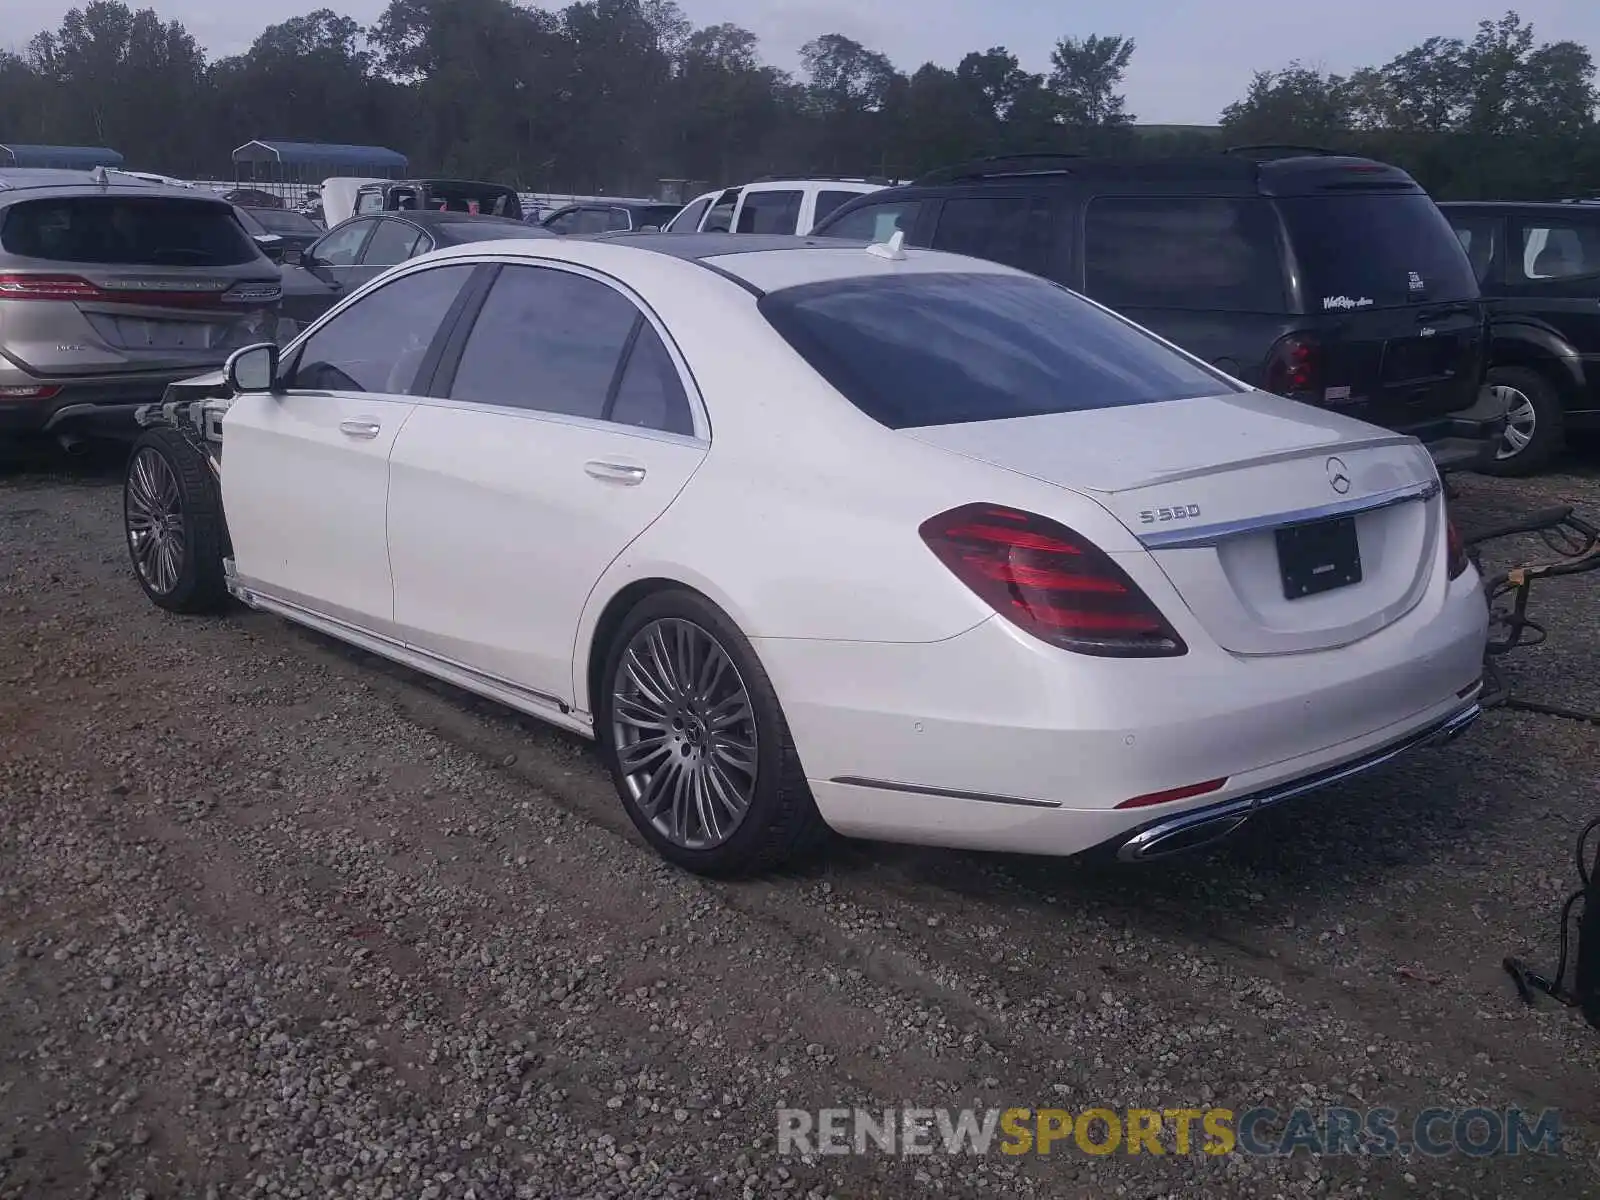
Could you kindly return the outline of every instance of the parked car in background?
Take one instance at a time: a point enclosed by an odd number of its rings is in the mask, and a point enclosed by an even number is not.
[[[221,193],[221,198],[232,204],[244,207],[280,209],[285,207],[283,198],[272,193],[260,189],[245,187],[236,187]]]
[[[385,211],[445,211],[473,215],[498,216],[520,221],[523,215],[519,193],[514,188],[486,182],[443,179],[373,181],[363,184],[356,191],[353,216]]]
[[[662,229],[671,233],[728,232],[759,234],[806,234],[836,209],[862,195],[880,190],[885,185],[867,180],[801,179],[793,180],[765,180],[706,193],[687,204]]]
[[[1486,388],[1509,411],[1505,435],[1489,470],[1497,474],[1524,475],[1539,471],[1561,449],[1567,431],[1600,429],[1600,204],[1579,203],[1465,202],[1440,205],[1469,258],[1489,310],[1490,344]]]
[[[678,214],[680,206],[673,204],[645,203],[629,201],[611,202],[586,202],[567,205],[538,220],[538,224],[550,232],[563,235],[634,231],[660,228]]]
[[[242,228],[228,202],[196,190],[153,185],[115,172],[0,169],[0,439],[44,433],[70,441],[88,434],[129,434],[135,407],[160,398],[169,383],[220,365],[233,349],[274,336],[281,286],[278,270]]]
[[[241,223],[267,256],[277,263],[297,263],[301,253],[322,236],[324,230],[303,213],[285,208],[253,208],[235,205],[235,211]]]
[[[909,243],[984,257],[1045,276],[1112,307],[1248,384],[1419,437],[1443,467],[1477,467],[1492,460],[1505,419],[1492,407],[1476,409],[1484,364],[1484,315],[1476,280],[1450,226],[1428,195],[1402,170],[1370,160],[1289,150],[1245,148],[1225,155],[1170,159],[1103,159],[1045,155],[990,158],[934,171],[915,183],[855,199],[818,224],[813,235],[881,241],[899,230]]]
[[[756,236],[650,234],[461,246],[405,264],[344,303],[290,346],[241,350],[221,374],[224,396],[162,410],[129,459],[124,525],[135,578],[154,604],[180,612],[241,600],[600,742],[621,805],[644,839],[675,864],[712,875],[763,871],[807,848],[823,833],[1062,856],[1099,846],[1140,861],[1214,842],[1260,811],[1461,733],[1477,716],[1488,615],[1480,580],[1449,520],[1435,464],[1412,439],[1255,391],[1068,290],[1007,266],[939,252]]]
[[[334,303],[394,265],[440,247],[511,238],[549,238],[557,235],[515,220],[453,212],[420,211],[401,213],[384,213],[354,218],[325,233],[301,254],[299,263],[283,269],[282,340],[327,311]]]

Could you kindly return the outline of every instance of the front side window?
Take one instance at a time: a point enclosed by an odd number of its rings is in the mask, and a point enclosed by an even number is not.
[[[1525,282],[1536,282],[1558,280],[1600,273],[1600,219],[1594,222],[1542,218],[1518,222],[1518,266]]]
[[[558,234],[570,234],[577,231],[577,224],[580,214],[580,210],[572,209],[557,214],[547,219],[544,223],[544,227]]]
[[[629,231],[632,227],[631,218],[626,210],[615,208],[606,211],[606,231]]]
[[[1495,253],[1499,224],[1499,218],[1485,215],[1468,215],[1452,211],[1447,216],[1480,285],[1484,284],[1488,278]]]
[[[415,394],[419,367],[464,284],[475,269],[471,264],[454,264],[416,272],[381,287],[360,298],[312,334],[297,352],[286,384],[290,389],[364,392],[401,395]]]
[[[621,359],[641,315],[631,301],[607,285],[586,277],[554,269],[509,265],[501,270],[467,339],[449,394],[452,399],[602,420]]]
[[[402,220],[379,220],[362,255],[362,262],[369,266],[390,266],[404,261],[413,255],[422,235],[420,230]]]
[[[804,193],[798,190],[778,191],[748,191],[739,212],[737,232],[748,234],[795,234]]]
[[[721,198],[717,200],[706,217],[703,232],[731,232],[733,216],[738,200],[738,191],[731,189],[722,194]]]
[[[1051,283],[1032,276],[979,273],[940,273],[862,278],[800,286],[770,293],[758,303],[765,317],[802,357],[860,410],[889,428],[923,427],[1152,403],[1239,391],[1239,385],[1168,346],[1140,328]]]
[[[826,227],[814,230],[820,236],[866,240],[873,243],[885,243],[895,232],[902,232],[910,240],[922,207],[920,200],[886,202],[863,206],[841,216]]]
[[[998,196],[946,200],[940,211],[932,243],[935,249],[972,256],[1043,274],[1047,270],[1053,237],[1050,200],[1042,196]]]
[[[354,266],[373,223],[369,220],[347,222],[330,232],[313,247],[312,252],[318,262],[331,266]]]
[[[821,190],[816,197],[813,218],[813,228],[823,221],[844,204],[856,198],[860,193],[835,190]]]
[[[1085,218],[1083,256],[1086,294],[1112,307],[1237,312],[1284,313],[1287,309],[1278,235],[1270,203],[1253,198],[1167,197],[1099,197],[1089,203]]]

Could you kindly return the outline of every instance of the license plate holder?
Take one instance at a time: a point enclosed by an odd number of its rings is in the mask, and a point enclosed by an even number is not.
[[[1360,583],[1363,575],[1354,516],[1334,518],[1282,527],[1275,531],[1280,571],[1285,599],[1296,600]]]

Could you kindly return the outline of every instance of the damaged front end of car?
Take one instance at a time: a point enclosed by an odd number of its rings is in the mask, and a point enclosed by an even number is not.
[[[134,413],[139,428],[169,427],[178,432],[207,464],[215,478],[220,480],[223,434],[223,418],[233,402],[233,394],[224,371],[218,371],[168,385],[160,402],[141,406]]]

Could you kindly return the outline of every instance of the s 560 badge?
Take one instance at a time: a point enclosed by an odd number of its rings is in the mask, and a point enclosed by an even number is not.
[[[1197,518],[1202,514],[1199,505],[1187,504],[1141,511],[1139,515],[1141,523],[1150,524]]]

